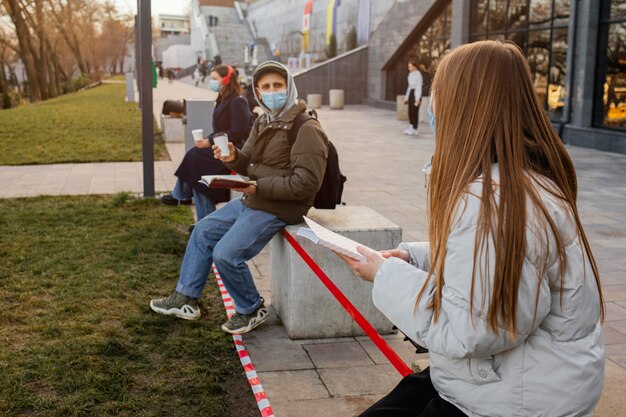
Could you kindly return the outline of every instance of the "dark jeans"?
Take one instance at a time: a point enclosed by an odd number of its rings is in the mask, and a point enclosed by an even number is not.
[[[468,417],[453,405],[441,398],[433,386],[430,377],[430,369],[427,368],[418,374],[412,374],[407,376],[386,396],[373,405],[358,417]]]
[[[410,92],[408,100],[408,107],[409,119],[411,126],[415,129],[417,129],[418,121],[419,109],[420,105],[415,106],[415,91],[413,88]]]

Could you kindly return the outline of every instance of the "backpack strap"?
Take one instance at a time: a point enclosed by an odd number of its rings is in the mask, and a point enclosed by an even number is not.
[[[312,110],[302,112],[295,118],[292,126],[288,133],[288,139],[290,144],[293,145],[297,137],[298,132],[302,125],[307,121],[313,119],[318,120],[317,113],[314,109],[310,109]]]

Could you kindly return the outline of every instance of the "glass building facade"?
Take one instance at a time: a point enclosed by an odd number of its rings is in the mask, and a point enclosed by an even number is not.
[[[472,0],[470,22],[470,42],[487,39],[512,41],[518,45],[527,57],[530,67],[536,93],[548,112],[552,120],[556,122],[562,121],[567,98],[567,61],[570,0]]]
[[[444,55],[451,47],[450,38],[452,22],[451,16],[452,14],[452,8],[450,3],[435,19],[421,36],[415,45],[413,46],[408,54],[408,59],[416,59],[418,63],[424,66],[427,71],[432,71],[438,59]]]
[[[368,83],[366,91],[367,102],[387,108],[395,108],[406,88],[407,61],[414,58],[432,72],[438,59],[449,49],[463,44],[487,39],[509,41],[517,44],[528,59],[535,91],[559,135],[568,144],[626,154],[626,0],[413,0],[409,2],[397,1],[372,37],[376,41],[370,46]]]
[[[600,127],[626,130],[626,0],[603,0],[600,12],[598,63],[597,61],[598,75],[595,87],[596,97],[594,104],[594,125]]]

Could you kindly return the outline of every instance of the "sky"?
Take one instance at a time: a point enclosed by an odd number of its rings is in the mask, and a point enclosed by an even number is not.
[[[151,0],[151,12],[153,16],[157,16],[159,14],[180,14],[178,15],[186,14],[189,9],[190,0]],[[129,12],[136,13],[137,7],[137,0],[111,0],[117,7],[120,12]]]

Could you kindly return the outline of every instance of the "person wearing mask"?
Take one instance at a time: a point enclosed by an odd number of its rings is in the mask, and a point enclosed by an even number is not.
[[[422,74],[418,69],[417,61],[413,60],[409,60],[408,67],[409,73],[407,78],[408,80],[408,84],[404,99],[405,104],[408,103],[408,111],[410,124],[408,128],[404,130],[404,134],[409,135],[417,135],[419,108],[421,103],[423,80]]]
[[[577,183],[574,165],[535,92],[528,63],[517,45],[496,41],[481,41],[457,47],[440,61],[433,81],[429,122],[435,133],[435,147],[428,188],[428,242],[403,243],[397,248],[380,253],[361,247],[357,249],[368,259],[362,263],[342,257],[360,278],[373,282],[373,304],[410,338],[429,350],[430,368],[404,378],[392,392],[364,412],[360,417],[433,416],[592,416],[601,394],[604,380],[603,299],[598,269],[576,207]]]
[[[241,95],[241,89],[235,73],[231,66],[221,65],[214,68],[210,75],[210,88],[217,93],[216,106],[213,112],[213,133],[204,140],[195,142],[195,146],[186,153],[175,174],[178,178],[175,186],[171,193],[161,196],[162,203],[170,205],[191,204],[192,196],[195,203],[197,219],[201,219],[214,211],[217,203],[228,201],[230,194],[228,189],[210,189],[205,185],[198,182],[203,175],[214,175],[229,174],[230,170],[221,161],[214,159],[211,139],[216,134],[225,132],[230,142],[234,143],[238,148],[242,146],[250,131],[251,125],[251,115],[246,101]]]
[[[236,306],[236,313],[220,327],[227,333],[247,333],[262,323],[270,316],[257,290],[246,262],[258,254],[274,235],[287,225],[300,223],[312,205],[324,177],[328,154],[328,139],[317,119],[306,120],[300,128],[292,145],[289,139],[289,130],[297,117],[306,111],[306,103],[299,99],[292,75],[284,65],[273,61],[267,61],[257,67],[253,75],[253,84],[257,100],[264,113],[256,119],[249,137],[241,150],[230,143],[230,156],[222,156],[218,146],[213,146],[214,155],[231,169],[256,181],[256,185],[237,190],[244,194],[241,199],[235,199],[198,222],[190,237],[182,264],[176,289],[168,298],[150,300],[150,307],[158,313],[191,320],[199,319],[201,315],[198,301],[206,284],[212,263],[216,266],[226,287]]]

